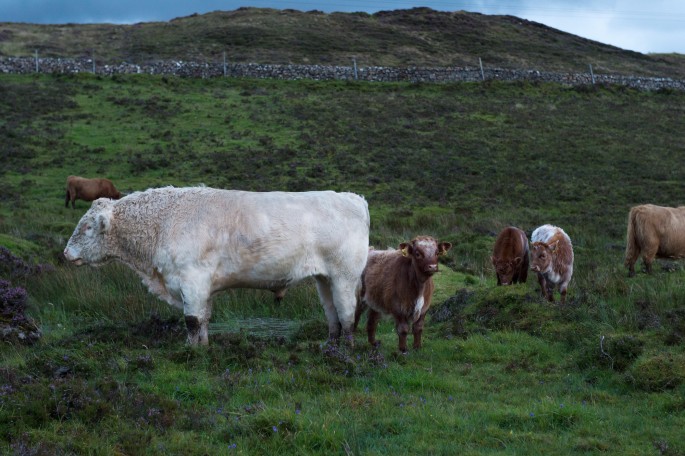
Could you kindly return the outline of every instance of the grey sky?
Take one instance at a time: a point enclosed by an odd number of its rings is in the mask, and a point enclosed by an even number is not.
[[[431,1],[417,2],[410,0],[399,1],[387,0],[372,1],[344,0],[321,1],[311,0],[288,1],[248,0],[54,0],[0,0],[0,22],[19,22],[60,24],[67,23],[130,23],[154,21],[166,21],[176,17],[219,10],[233,10],[242,6],[267,7],[281,9],[290,8],[304,11],[316,9],[326,12],[341,11],[345,12],[364,11],[371,13],[382,10],[406,9],[419,6],[426,6],[437,10],[450,11],[462,10],[487,14],[507,14],[535,21],[570,33],[625,49],[646,53],[662,53],[677,52],[685,55],[685,1],[681,0],[570,0],[495,0]]]

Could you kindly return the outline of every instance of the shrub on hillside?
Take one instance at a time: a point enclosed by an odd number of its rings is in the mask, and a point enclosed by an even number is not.
[[[31,264],[19,257],[15,255],[8,249],[6,247],[0,246],[0,278],[5,278],[9,279],[22,278],[34,274],[45,272],[53,269],[52,265],[46,264]]]
[[[34,321],[25,315],[27,296],[26,289],[19,287],[12,287],[9,281],[0,279],[0,340],[7,342],[31,344],[35,342],[41,337],[41,333]]]
[[[661,391],[675,388],[682,384],[685,380],[685,354],[672,350],[660,350],[646,353],[639,357],[633,364],[627,373],[627,379],[639,389],[647,391]]]

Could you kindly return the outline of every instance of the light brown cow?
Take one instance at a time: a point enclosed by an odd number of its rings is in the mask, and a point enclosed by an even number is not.
[[[414,339],[413,346],[416,350],[421,347],[421,339],[425,315],[430,306],[434,287],[432,275],[438,271],[438,256],[446,254],[452,245],[448,242],[439,242],[429,236],[420,236],[407,243],[400,243],[400,250],[370,250],[366,266],[362,275],[362,287],[355,314],[355,329],[358,324],[361,315],[368,305],[370,310],[367,321],[367,335],[369,343],[375,346],[380,345],[375,336],[378,323],[382,314],[389,314],[394,318],[399,339],[399,352],[407,353],[407,338],[410,322]]]
[[[627,231],[627,242],[625,256],[625,264],[629,271],[629,276],[635,276],[634,264],[641,254],[647,272],[651,274],[652,264],[655,258],[670,258],[675,259],[685,257],[685,207],[663,207],[650,204],[634,206],[629,213]]]
[[[529,265],[529,244],[525,232],[518,228],[510,226],[502,230],[498,236],[493,249],[493,254],[491,260],[496,271],[497,281],[497,285],[506,285],[526,282]]]
[[[73,209],[75,209],[75,200],[79,199],[90,202],[102,197],[114,199],[121,199],[121,194],[109,179],[101,178],[95,178],[91,179],[72,175],[67,177],[66,188],[65,208],[69,206],[70,201]]]
[[[550,225],[543,225],[533,231],[531,239],[531,269],[537,273],[542,293],[550,302],[554,302],[553,291],[554,287],[558,285],[561,296],[561,305],[565,304],[568,285],[572,277],[574,256],[570,238],[561,228]]]

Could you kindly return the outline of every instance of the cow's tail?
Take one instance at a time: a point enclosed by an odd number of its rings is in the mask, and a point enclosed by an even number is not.
[[[626,240],[625,265],[630,268],[637,260],[640,254],[640,246],[637,237],[639,234],[638,217],[639,209],[636,207],[632,207],[629,213],[627,228]]]

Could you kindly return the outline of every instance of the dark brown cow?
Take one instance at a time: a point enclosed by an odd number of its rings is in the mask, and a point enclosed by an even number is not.
[[[531,239],[531,269],[537,273],[542,293],[550,302],[554,302],[553,289],[558,285],[561,297],[561,305],[565,304],[568,285],[572,277],[574,256],[570,237],[561,228],[547,224],[539,227],[533,231]]]
[[[497,280],[497,285],[506,285],[526,282],[529,265],[529,246],[527,236],[521,229],[514,227],[507,227],[502,230],[498,236],[495,243],[491,260],[496,272]]]
[[[425,315],[430,306],[434,287],[432,275],[438,271],[438,256],[446,254],[452,245],[448,242],[439,242],[429,236],[418,236],[408,243],[400,243],[400,250],[371,250],[362,277],[362,287],[355,314],[355,329],[361,316],[368,305],[367,334],[369,343],[375,346],[380,345],[375,336],[378,323],[382,314],[390,314],[394,318],[399,339],[399,350],[403,353],[407,353],[407,338],[410,322],[414,339],[413,346],[416,350],[421,347],[421,338]]]
[[[70,201],[73,209],[75,209],[75,200],[79,199],[90,202],[102,197],[114,199],[121,199],[121,194],[109,179],[101,178],[96,178],[90,179],[77,176],[68,176],[66,184],[66,189],[65,208],[69,206]]]
[[[665,258],[676,259],[685,257],[685,207],[665,207],[649,204],[632,207],[629,213],[627,232],[627,242],[625,256],[625,264],[629,271],[629,276],[635,276],[634,265],[641,253],[647,273],[651,273],[651,267],[655,258]]]

